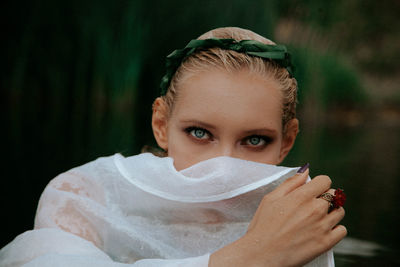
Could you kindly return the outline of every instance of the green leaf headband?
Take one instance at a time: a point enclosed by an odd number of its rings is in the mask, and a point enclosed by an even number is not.
[[[235,52],[245,53],[249,55],[272,60],[287,69],[291,77],[293,77],[293,66],[290,60],[291,56],[284,45],[271,45],[252,40],[245,40],[237,41],[233,39],[223,39],[212,38],[201,40],[195,39],[190,41],[185,48],[176,50],[166,57],[166,73],[163,77],[160,86],[162,96],[166,94],[172,78],[182,61],[193,53],[198,49],[206,49],[216,47],[223,49],[237,51]]]

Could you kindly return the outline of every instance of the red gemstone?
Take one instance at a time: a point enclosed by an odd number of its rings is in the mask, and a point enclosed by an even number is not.
[[[341,207],[345,204],[346,198],[346,196],[343,190],[341,189],[336,189],[334,194],[335,194],[332,202],[333,206],[333,208],[337,208]]]

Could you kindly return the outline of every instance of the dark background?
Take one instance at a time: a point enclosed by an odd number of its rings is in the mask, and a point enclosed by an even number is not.
[[[37,0],[33,1],[2,1],[0,14],[2,37],[1,46],[0,99],[3,149],[1,194],[2,226],[0,247],[4,246],[17,235],[32,228],[36,207],[41,193],[48,182],[59,173],[99,157],[119,153],[130,155],[138,153],[143,145],[154,145],[150,124],[151,103],[158,94],[158,84],[164,72],[164,57],[175,49],[181,48],[190,40],[213,28],[224,26],[237,26],[250,29],[277,42],[286,44],[293,54],[299,86],[301,132],[296,145],[283,165],[298,166],[310,161],[312,175],[327,174],[333,178],[335,187],[343,187],[348,194],[347,214],[344,222],[348,228],[350,237],[379,244],[382,250],[368,258],[351,255],[339,257],[338,266],[373,266],[378,262],[393,266],[399,263],[395,256],[400,250],[399,239],[400,159],[400,20],[400,2],[396,0],[299,1],[277,0],[186,1],[180,0],[160,1],[112,1],[98,0],[64,1]]]

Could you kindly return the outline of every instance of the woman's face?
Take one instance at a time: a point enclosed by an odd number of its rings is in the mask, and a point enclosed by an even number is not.
[[[282,97],[279,85],[275,80],[265,78],[258,74],[252,74],[246,70],[230,73],[212,68],[211,70],[190,76],[180,84],[179,95],[176,100],[171,114],[168,118],[168,111],[163,100],[159,98],[155,101],[153,113],[153,129],[155,137],[159,146],[168,151],[168,156],[174,158],[174,165],[177,170],[181,170],[201,161],[220,156],[227,156],[252,161],[271,164],[278,164],[283,160],[292,147],[298,131],[298,122],[295,118],[288,123],[286,133],[283,135],[282,118]]]

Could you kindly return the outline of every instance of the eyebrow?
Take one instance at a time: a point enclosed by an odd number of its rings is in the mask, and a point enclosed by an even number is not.
[[[243,134],[247,135],[256,134],[262,134],[266,132],[267,132],[273,135],[277,135],[278,134],[276,130],[268,128],[256,128],[258,129],[254,129],[243,131]],[[214,125],[197,120],[182,120],[179,122],[184,123],[189,123],[202,127],[213,130],[217,129],[216,128]]]
[[[267,128],[261,128],[257,129],[253,129],[244,131],[243,133],[248,135],[255,134],[262,134],[266,132],[267,132],[273,135],[277,135],[278,134],[276,130]]]
[[[184,123],[189,123],[193,124],[206,128],[214,130],[217,128],[214,125],[206,123],[201,121],[195,120],[182,120],[179,122]]]

